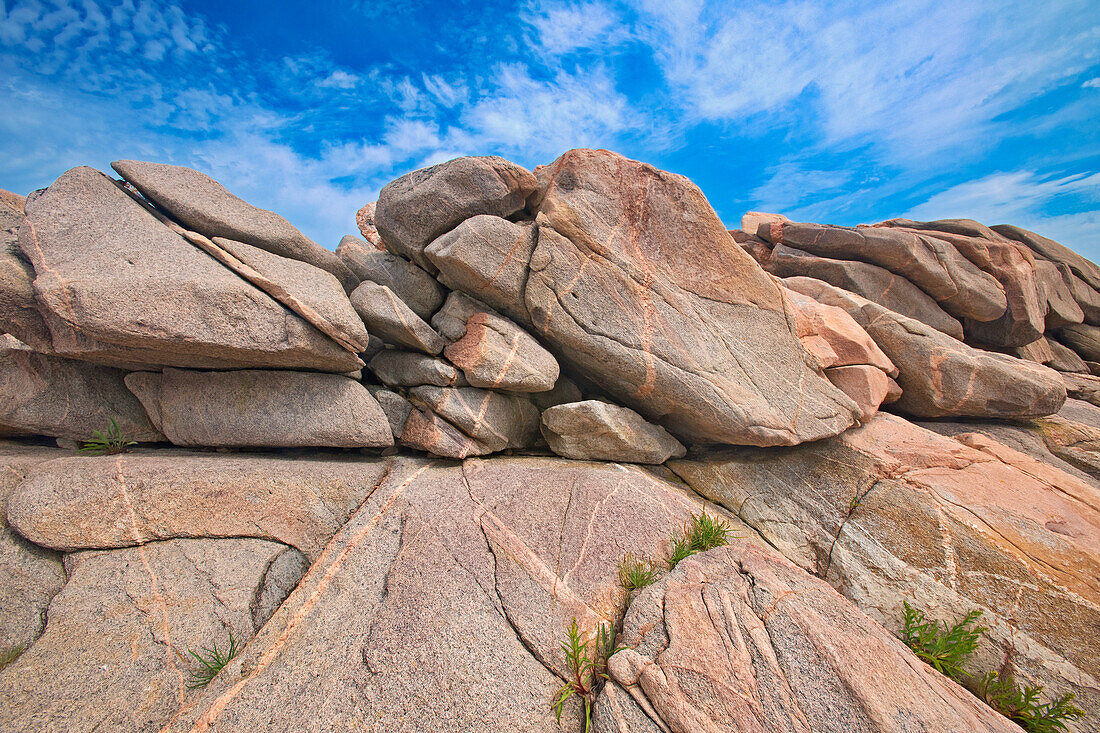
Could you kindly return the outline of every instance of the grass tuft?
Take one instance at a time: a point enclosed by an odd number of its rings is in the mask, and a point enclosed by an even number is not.
[[[603,681],[608,679],[607,668],[607,658],[626,647],[613,647],[613,632],[608,624],[600,624],[594,641],[581,637],[575,617],[568,631],[568,638],[560,644],[565,653],[570,671],[570,679],[559,688],[551,705],[555,712],[557,723],[561,724],[561,716],[565,703],[575,695],[583,699],[585,722],[584,732],[588,733],[591,725],[591,709]]]
[[[239,646],[230,631],[228,648],[224,653],[219,650],[215,641],[210,649],[202,648],[199,653],[189,649],[190,654],[199,663],[200,667],[191,673],[191,678],[187,686],[190,689],[204,688],[239,652]]]
[[[656,563],[647,556],[636,556],[632,553],[628,553],[620,559],[618,570],[619,585],[629,592],[636,589],[640,589],[652,584],[657,580],[660,570]]]
[[[729,544],[730,528],[728,521],[704,513],[692,516],[691,520],[685,525],[681,532],[673,536],[669,555],[666,559],[666,565],[671,572],[680,561],[692,555]]]
[[[77,452],[92,455],[113,455],[126,452],[130,446],[137,445],[136,441],[130,440],[123,434],[114,417],[110,417],[107,431],[93,431],[93,438],[83,443]]]

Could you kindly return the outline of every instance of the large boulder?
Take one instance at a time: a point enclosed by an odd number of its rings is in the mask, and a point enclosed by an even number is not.
[[[207,372],[167,369],[163,373],[137,372],[127,375],[125,385],[140,399],[153,421],[172,443],[182,446],[341,447],[382,447],[394,444],[387,419],[367,389],[357,381],[340,375],[284,371],[246,370],[223,372]]]
[[[38,351],[48,352],[52,350],[52,340],[49,330],[38,309],[33,286],[35,272],[18,245],[18,235],[15,229],[2,229],[0,233],[0,332],[9,334]]]
[[[1023,243],[1040,256],[1048,260],[1066,265],[1083,281],[1094,290],[1100,290],[1100,266],[1057,242],[1025,229],[1012,225],[995,225],[990,229],[1005,237]]]
[[[510,320],[460,293],[451,293],[443,307],[432,320],[432,325],[448,343],[443,352],[449,361],[462,370],[466,379],[472,386],[518,392],[543,392],[552,390],[559,376],[559,366],[555,358],[528,333]]]
[[[525,292],[531,326],[555,354],[618,401],[691,441],[783,446],[833,435],[854,424],[859,408],[821,375],[790,329],[779,288],[732,239],[697,187],[687,179],[606,151],[573,150],[539,172],[538,239]]]
[[[542,433],[550,447],[557,455],[578,460],[598,460],[653,464],[662,463],[672,457],[682,457],[686,451],[685,447],[660,426],[649,423],[636,412],[627,408],[595,400],[585,400],[551,407],[542,413],[541,424]]]
[[[989,322],[1000,317],[1005,311],[1007,303],[1003,287],[993,276],[981,270],[957,251],[952,244],[924,233],[887,228],[867,227],[855,228],[796,223],[782,223],[761,227],[760,236],[777,245],[782,244],[823,257],[861,261],[880,266],[911,281],[939,303],[951,316]]]
[[[390,344],[420,351],[430,355],[437,355],[443,350],[444,340],[388,287],[371,281],[365,281],[357,287],[351,295],[351,302],[356,311],[373,334]]]
[[[1064,383],[1057,372],[1035,363],[972,348],[920,322],[892,312],[875,303],[817,280],[798,277],[783,280],[786,286],[826,304],[843,308],[866,330],[899,370],[897,381],[903,391],[896,408],[912,415],[922,417],[966,416],[981,417],[1031,417],[1053,414],[1061,408],[1066,396]]]
[[[446,291],[437,280],[422,269],[404,258],[378,249],[353,236],[344,236],[335,252],[347,265],[360,281],[371,281],[389,288],[415,313],[424,320],[430,319],[443,303]]]
[[[672,573],[644,590],[632,603],[624,621],[621,642],[626,648],[609,658],[610,678],[644,706],[665,731],[750,731],[849,732],[961,731],[1011,733],[1020,729],[958,685],[914,658],[906,647],[822,580],[812,577],[771,551],[740,540],[731,546],[702,553],[682,561]],[[644,726],[597,726],[597,733],[653,730]]]
[[[1071,348],[1085,360],[1090,361],[1100,361],[1100,327],[1084,323],[1067,325],[1058,332],[1058,338]]]
[[[536,242],[537,229],[533,222],[511,222],[497,216],[479,215],[465,220],[460,225],[431,242],[424,250],[424,255],[439,269],[438,278],[449,288],[460,291],[487,304],[521,324],[529,321],[524,295],[530,261]]]
[[[80,441],[92,438],[95,431],[107,431],[111,419],[115,420],[120,431],[127,439],[144,442],[163,441],[164,437],[150,420],[140,402],[125,388],[123,370],[36,353],[7,336],[0,336],[0,432],[19,434],[39,434]]]
[[[281,256],[306,262],[335,275],[349,293],[357,283],[355,277],[335,254],[309,239],[280,215],[251,205],[231,193],[215,180],[200,172],[186,167],[132,160],[112,162],[112,168],[145,197],[185,226],[210,238],[220,237],[252,245]]]
[[[524,209],[527,198],[536,188],[535,178],[529,171],[500,157],[463,157],[409,173],[387,184],[379,194],[373,221],[387,249],[434,271],[423,250],[434,239],[457,226],[464,220],[479,214],[507,217]]]
[[[129,454],[110,459],[62,454],[20,471],[21,480],[8,501],[9,520],[19,534],[39,546],[64,551],[128,547],[158,540],[185,538],[248,537],[275,541],[292,546],[312,561],[382,478],[389,466],[386,460],[325,454],[292,457],[223,455],[170,449]]]
[[[946,438],[882,412],[867,424],[833,439],[779,451],[742,450],[717,452],[694,460],[671,461],[668,465],[695,490],[730,509],[797,565],[825,579],[889,630],[903,627],[903,600],[928,611],[936,618],[956,620],[975,608],[983,611],[982,624],[990,629],[967,669],[972,673],[1001,669],[1006,662],[1027,683],[1044,685],[1048,696],[1076,693],[1078,706],[1100,714],[1100,638],[1093,631],[1100,621],[1100,489],[978,434]]]
[[[70,170],[27,204],[28,226],[20,228],[20,247],[35,269],[35,297],[52,335],[54,351],[74,358],[118,364],[207,368],[273,367],[345,372],[361,367],[360,359],[171,230],[109,178],[89,167]]]
[[[782,278],[804,276],[822,280],[842,289],[850,291],[903,315],[913,318],[962,341],[964,335],[962,323],[950,316],[927,294],[904,277],[897,275],[882,267],[860,261],[835,259],[813,255],[782,244],[774,246],[767,270]]]
[[[408,398],[415,405],[431,411],[492,452],[529,447],[538,436],[539,410],[526,397],[470,387],[458,388],[445,388],[434,386],[420,386],[409,389]]]
[[[48,623],[41,638],[0,674],[0,729],[12,731],[113,730],[155,732],[179,715],[203,693],[189,686],[198,663],[189,655],[215,644],[221,653],[227,651],[230,636],[242,646],[267,619],[255,617],[251,608],[263,591],[268,570],[288,548],[277,543],[248,539],[175,540],[119,550],[82,552],[67,556],[68,581],[50,606]]]
[[[686,490],[633,467],[538,458],[495,458],[448,466],[437,462],[402,460],[340,532],[270,622],[193,705],[167,729],[278,731],[300,728],[305,720],[340,729],[360,726],[366,709],[375,728],[440,731],[560,731],[549,704],[568,671],[561,645],[574,618],[587,636],[600,623],[618,623],[627,595],[618,585],[618,561],[624,553],[659,555],[667,551],[667,536],[704,506]],[[583,712],[574,704],[567,705],[562,727],[576,733],[583,731]]]

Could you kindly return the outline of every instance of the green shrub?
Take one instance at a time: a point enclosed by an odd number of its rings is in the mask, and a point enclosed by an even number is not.
[[[607,668],[607,661],[610,656],[625,647],[613,647],[613,632],[608,624],[599,624],[594,644],[588,638],[582,639],[578,629],[575,617],[568,632],[568,638],[561,645],[565,653],[570,671],[570,679],[558,689],[551,707],[555,710],[557,721],[560,725],[563,706],[575,694],[583,699],[585,722],[585,733],[590,730],[591,720],[591,707],[604,680],[608,679]],[[593,647],[590,652],[590,642]]]
[[[619,560],[618,575],[619,584],[627,591],[644,588],[657,580],[660,570],[656,563],[647,556],[636,556],[631,553],[627,553]]]
[[[119,454],[127,451],[129,447],[138,444],[123,435],[114,417],[110,417],[107,431],[93,431],[93,438],[83,443],[77,452],[93,455],[110,455]]]
[[[1009,675],[1000,676],[997,672],[990,672],[970,685],[975,694],[993,708],[1031,733],[1054,733],[1065,730],[1065,721],[1084,718],[1084,712],[1072,704],[1074,696],[1071,692],[1045,704],[1040,703],[1041,686],[1035,687],[1028,685],[1022,686]]]
[[[240,651],[236,641],[230,631],[228,648],[224,653],[219,650],[215,641],[210,649],[202,648],[201,653],[189,650],[190,655],[199,663],[200,667],[191,673],[191,679],[187,685],[189,689],[196,689],[205,687]]]
[[[3,670],[7,666],[15,661],[25,650],[26,646],[16,646],[0,651],[0,670]]]
[[[917,656],[941,673],[958,681],[964,680],[966,675],[961,665],[976,649],[981,635],[987,628],[974,625],[983,613],[978,610],[971,611],[960,621],[952,626],[933,620],[926,620],[924,612],[914,608],[904,601],[904,627],[901,638]]]

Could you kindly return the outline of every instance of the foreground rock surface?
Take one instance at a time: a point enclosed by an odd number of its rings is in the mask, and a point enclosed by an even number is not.
[[[905,646],[824,582],[810,576],[772,552],[738,541],[733,546],[714,550],[683,560],[672,574],[644,590],[631,605],[623,624],[622,643],[631,647],[612,656],[609,663],[612,679],[635,699],[670,731],[837,731],[993,731],[1011,733],[1019,728],[913,656]],[[598,731],[649,731],[652,726],[597,726]],[[598,704],[611,708],[614,703],[605,696]]]

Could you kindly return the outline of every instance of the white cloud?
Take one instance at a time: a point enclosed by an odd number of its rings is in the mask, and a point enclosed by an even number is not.
[[[1100,77],[1096,77],[1088,80],[1082,83],[1082,88],[1100,88]]]
[[[613,46],[627,39],[629,35],[617,10],[602,2],[593,1],[589,2],[543,2],[535,4],[525,11],[526,20],[534,30],[536,42],[544,53],[553,56],[559,56],[579,50]]]
[[[321,87],[341,89],[354,89],[360,82],[360,78],[356,75],[340,69],[336,69],[326,77],[316,82],[317,86]]]

